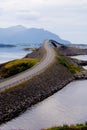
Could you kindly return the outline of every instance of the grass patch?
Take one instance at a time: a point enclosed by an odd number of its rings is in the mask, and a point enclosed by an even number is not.
[[[45,129],[42,130],[87,130],[87,124],[79,124],[75,125],[67,126],[67,125],[56,127]]]
[[[77,65],[73,64],[68,61],[63,57],[57,57],[60,64],[61,64],[67,68],[69,69],[72,74],[75,74],[82,71],[83,69],[83,68]]]
[[[2,78],[6,78],[12,76],[25,70],[30,68],[36,64],[39,60],[34,58],[29,58],[31,59],[27,58],[23,58],[25,59],[19,59],[11,61],[7,63],[1,68],[0,73],[0,74]]]
[[[4,66],[6,69],[10,69],[11,67],[18,66],[27,66],[31,67],[37,63],[39,61],[36,59],[32,59],[34,58],[28,59],[30,58],[23,58],[25,59],[20,59],[12,61],[8,63]]]

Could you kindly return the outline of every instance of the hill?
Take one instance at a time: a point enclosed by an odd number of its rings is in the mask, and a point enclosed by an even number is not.
[[[53,39],[59,42],[59,43],[66,44],[70,44],[70,42],[65,40],[62,40],[60,37],[53,33],[43,29],[33,28],[27,28],[23,26],[19,25],[18,26],[14,26],[7,28],[0,28],[0,43],[7,43],[7,44],[9,43],[14,44],[18,43],[22,44],[26,43],[24,44],[29,43],[41,43],[46,39]]]

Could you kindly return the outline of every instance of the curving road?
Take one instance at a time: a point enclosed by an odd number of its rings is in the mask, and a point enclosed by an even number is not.
[[[44,55],[43,59],[38,63],[30,69],[27,70],[21,73],[20,73],[17,75],[7,79],[0,83],[0,91],[10,87],[12,87],[19,84],[24,81],[28,80],[34,76],[38,75],[40,73],[50,65],[55,59],[55,52],[53,48],[49,45],[49,40],[48,40],[44,41],[44,42],[43,46],[46,51],[46,53]]]

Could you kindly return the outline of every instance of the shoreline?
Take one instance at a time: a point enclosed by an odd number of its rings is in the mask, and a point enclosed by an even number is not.
[[[28,108],[34,105],[39,102],[43,101],[43,100],[57,92],[63,88],[67,86],[66,85],[75,80],[80,79],[87,79],[87,71],[82,72],[76,75],[73,75],[65,66],[61,65],[57,59],[56,60],[56,61],[49,66],[46,70],[38,75],[33,77],[33,78],[28,81],[24,82],[17,86],[16,86],[13,88],[8,89],[3,92],[0,93],[0,105],[1,103],[0,110],[0,124],[4,123],[12,119],[17,117],[19,115],[26,111],[27,109]],[[35,53],[34,56],[39,57],[39,53],[38,52],[36,56]],[[31,52],[30,56],[33,56],[33,55]],[[42,53],[42,52],[43,51],[39,52]],[[44,50],[43,53],[44,55]],[[14,101],[14,105],[13,103]]]
[[[62,79],[61,78],[62,72],[59,77],[60,78],[56,77],[60,74],[56,72],[56,68],[59,72],[60,70],[60,69],[58,66],[59,63],[57,62],[52,65],[44,72],[33,78],[29,81],[16,87],[13,89],[7,90],[4,94],[3,91],[0,95],[0,104],[2,104],[4,103],[4,105],[1,105],[0,108],[0,109],[4,110],[0,113],[0,124],[4,123],[16,117],[22,113],[30,107],[50,96],[56,92],[63,88],[69,83],[74,80],[74,78],[69,71],[64,75]],[[66,68],[61,68],[62,69],[65,71],[66,71]],[[54,76],[55,74],[55,78],[53,78]],[[47,76],[50,75],[49,77]],[[6,99],[4,98],[7,97]],[[67,77],[66,75],[67,73]],[[64,79],[65,77],[65,81]],[[8,103],[9,101],[9,105]],[[14,101],[14,105],[13,103]]]

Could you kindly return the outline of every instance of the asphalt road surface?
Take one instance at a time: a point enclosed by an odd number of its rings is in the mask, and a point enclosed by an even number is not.
[[[44,55],[43,59],[41,61],[31,68],[21,73],[19,73],[19,74],[12,77],[8,78],[2,82],[0,84],[0,91],[4,90],[4,89],[12,87],[21,83],[24,81],[26,81],[30,79],[34,76],[38,75],[39,74],[47,68],[50,64],[54,62],[55,58],[55,53],[54,49],[50,46],[49,41],[50,40],[46,40],[46,42],[45,40],[43,46],[46,51],[46,53]]]

